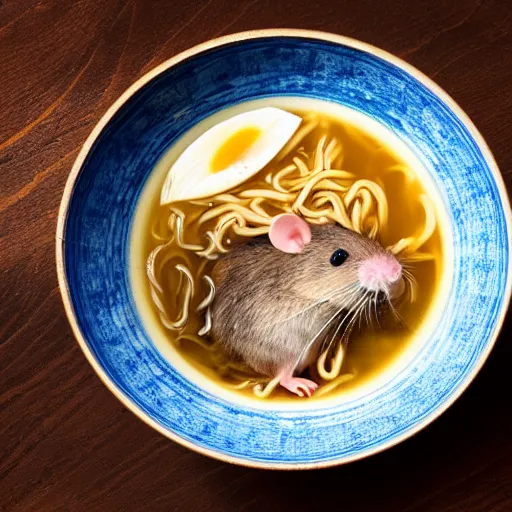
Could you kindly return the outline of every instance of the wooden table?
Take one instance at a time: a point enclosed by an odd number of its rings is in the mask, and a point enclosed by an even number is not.
[[[82,143],[108,107],[132,82],[156,65],[192,45],[229,32],[269,27],[289,27],[318,29],[348,35],[383,48],[405,59],[437,81],[467,112],[487,139],[511,191],[512,183],[512,13],[508,1],[460,0],[212,0],[204,2],[161,0],[0,0],[0,510],[15,511],[75,510],[254,511],[317,510],[376,511],[512,511],[512,428],[511,385],[512,363],[511,314],[487,365],[460,400],[441,418],[412,439],[380,455],[339,468],[306,472],[271,472],[228,465],[193,453],[163,438],[126,410],[98,379],[73,339],[60,299],[54,263],[54,239],[57,211],[66,178]]]

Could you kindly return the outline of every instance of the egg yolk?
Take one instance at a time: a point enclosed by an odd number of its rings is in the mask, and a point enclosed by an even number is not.
[[[261,130],[255,127],[246,127],[233,134],[219,148],[211,161],[210,168],[210,173],[217,173],[227,168],[237,162],[256,141],[261,136]]]

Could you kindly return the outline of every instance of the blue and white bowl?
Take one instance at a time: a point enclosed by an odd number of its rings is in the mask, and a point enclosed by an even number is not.
[[[110,390],[131,410],[162,434],[194,450],[223,460],[257,467],[288,468],[322,467],[347,462],[383,450],[413,435],[448,408],[475,377],[493,346],[506,312],[511,289],[511,212],[503,182],[489,149],[469,119],[446,93],[418,71],[393,56],[365,44],[339,36],[299,30],[272,30],[237,34],[202,44],[160,65],[131,86],[107,112],[86,141],[74,165],[63,195],[57,231],[57,263],[60,286],[67,315],[85,355]],[[157,350],[135,305],[129,267],[130,237],[137,201],[156,162],[181,135],[208,115],[237,103],[269,96],[301,96],[329,100],[369,116],[404,142],[424,165],[441,198],[450,233],[446,264],[453,270],[441,316],[412,360],[389,380],[350,400],[326,400],[306,408],[303,401],[268,408],[254,401],[232,400],[182,373]]]

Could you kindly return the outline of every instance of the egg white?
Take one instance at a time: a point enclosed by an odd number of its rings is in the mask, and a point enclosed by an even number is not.
[[[237,115],[212,127],[192,143],[180,156],[169,171],[162,188],[160,201],[162,205],[175,202],[209,197],[229,190],[241,184],[256,174],[275,157],[293,135],[303,120],[300,117],[275,107],[266,107]],[[221,146],[238,132],[248,128],[257,128],[261,134],[234,163],[222,170],[212,172],[210,163]]]

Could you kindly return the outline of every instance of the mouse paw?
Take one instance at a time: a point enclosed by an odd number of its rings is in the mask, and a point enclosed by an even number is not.
[[[280,385],[291,392],[301,397],[308,396],[306,397],[311,397],[314,392],[318,387],[318,384],[310,380],[303,378],[286,376],[281,378]]]

